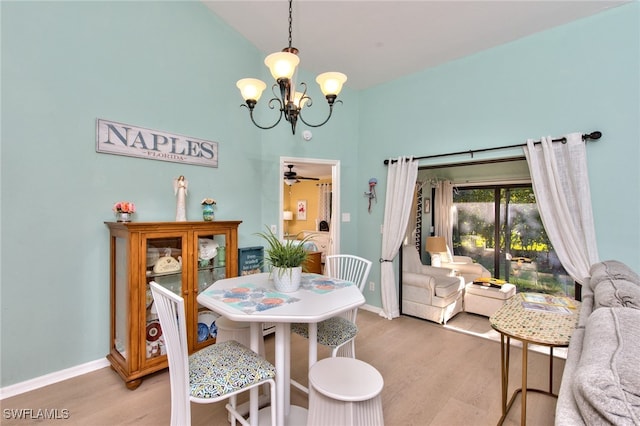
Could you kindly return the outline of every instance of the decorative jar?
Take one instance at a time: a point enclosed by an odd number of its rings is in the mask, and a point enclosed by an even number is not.
[[[117,222],[130,222],[132,217],[132,214],[128,212],[116,212],[116,216]]]
[[[213,221],[214,219],[214,205],[212,204],[203,204],[203,220],[206,221]]]

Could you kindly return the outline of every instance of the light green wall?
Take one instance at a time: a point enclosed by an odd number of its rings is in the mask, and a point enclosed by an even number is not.
[[[276,223],[279,211],[279,156],[338,159],[342,166],[342,211],[351,213],[351,222],[342,224],[342,251],[378,260],[387,175],[382,159],[402,155],[422,155],[516,143],[530,137],[600,129],[606,136],[588,147],[594,209],[601,258],[617,258],[640,270],[638,83],[639,70],[638,21],[640,10],[636,3],[361,92],[346,89],[329,125],[314,129],[311,143],[292,134],[284,124],[266,132],[251,126],[234,84],[237,78],[254,75],[268,80],[262,54],[197,2],[1,2],[2,33],[1,250],[1,387],[101,358],[108,352],[108,237],[103,221],[112,220],[111,205],[118,200],[135,200],[139,209],[136,221],[173,220],[175,203],[170,181],[181,173],[189,179],[188,218],[200,218],[199,200],[207,195],[218,199],[217,219],[241,219],[240,246],[261,244],[253,234],[266,223]],[[220,142],[220,167],[213,169],[95,153],[95,118],[111,120]],[[369,215],[364,195],[369,177],[378,177],[378,201]],[[365,292],[368,304],[380,306],[378,266],[373,267],[370,279],[378,283],[375,293]],[[311,87],[317,110],[324,112],[322,100]],[[313,77],[301,71],[301,79],[312,84]],[[258,117],[269,122],[268,111],[261,110]]]
[[[341,96],[345,101],[329,125],[315,131],[312,144],[301,141],[300,132],[295,138],[285,124],[266,132],[252,126],[234,82],[244,76],[268,77],[263,54],[218,19],[199,1],[167,2],[1,2],[2,35],[2,108],[1,185],[2,193],[1,348],[1,387],[105,357],[109,350],[108,233],[103,222],[113,220],[111,206],[118,200],[132,200],[138,205],[135,221],[173,221],[176,213],[171,179],[184,174],[189,181],[187,219],[201,220],[200,200],[208,195],[218,200],[217,219],[240,219],[240,247],[262,244],[253,233],[263,229],[263,223],[277,223],[280,184],[279,157],[284,155],[319,158],[357,157],[357,95],[347,89]],[[220,142],[218,169],[95,153],[95,120],[99,118]],[[345,174],[353,181],[355,167],[353,161],[345,158]],[[322,98],[312,108],[325,112]],[[354,227],[344,226],[345,234],[355,236]],[[318,97],[320,91],[310,87],[311,97]],[[355,250],[354,237],[345,248]],[[272,112],[263,104],[261,111]]]
[[[640,120],[640,3],[633,3],[489,50],[364,91],[360,94],[360,182],[377,175],[380,183],[378,206],[371,215],[362,214],[357,217],[360,255],[377,260],[380,252],[379,226],[383,219],[386,170],[382,163],[385,158],[406,155],[420,156],[523,143],[528,138],[600,130],[604,135],[600,141],[589,143],[587,148],[593,208],[600,256],[601,260],[618,259],[640,271]],[[380,302],[379,290],[367,296],[368,303]],[[371,278],[379,283],[379,268],[372,268]],[[513,155],[511,150],[499,155]]]

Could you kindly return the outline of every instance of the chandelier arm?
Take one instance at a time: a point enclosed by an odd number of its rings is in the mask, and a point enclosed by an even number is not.
[[[268,105],[270,109],[274,109],[274,104],[273,106],[274,101],[278,102],[280,106],[279,111],[280,112],[279,117],[275,123],[269,126],[263,126],[257,123],[254,118],[253,113],[254,108],[246,104],[241,104],[241,107],[249,108],[250,118],[253,124],[257,127],[261,129],[266,130],[273,128],[279,124],[282,119],[283,115],[283,105],[281,100],[277,98],[273,98],[269,101]]]
[[[327,123],[331,117],[332,115],[334,103],[329,105],[330,108],[328,117],[322,122],[318,124],[311,124],[304,120],[303,115],[302,117],[301,111],[298,115],[298,118],[306,125],[310,127],[319,127]],[[342,101],[340,100],[336,100],[335,103],[342,103]]]

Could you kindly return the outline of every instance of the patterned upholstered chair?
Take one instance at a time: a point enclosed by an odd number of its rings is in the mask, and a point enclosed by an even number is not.
[[[232,340],[218,344],[214,344],[188,355],[184,305],[184,299],[156,283],[150,282],[151,290],[158,314],[167,351],[170,377],[171,399],[171,426],[183,426],[191,424],[190,402],[201,403],[211,403],[229,399],[226,407],[231,416],[245,426],[250,425],[236,409],[236,395],[247,390],[266,383],[270,384],[271,406],[275,407],[275,367],[259,355],[237,342]],[[271,420],[272,426],[276,425],[275,410],[271,410]]]
[[[355,340],[358,330],[356,324],[357,308],[340,315],[330,318],[317,324],[317,342],[322,345],[330,347],[332,357],[341,356],[355,358]],[[362,293],[372,265],[371,261],[357,256],[343,254],[345,255],[332,255],[326,256],[325,269],[325,275],[330,277],[337,278],[352,282],[357,285]],[[309,339],[308,324],[304,323],[294,323],[291,328],[293,332],[305,338]],[[292,384],[302,390],[308,392],[307,388],[292,379]]]
[[[319,323],[317,332],[318,344],[331,347],[332,351],[331,356],[334,357],[340,355],[355,358],[355,345],[354,340],[357,333],[357,327],[355,323],[357,314],[357,308],[340,316],[333,317]],[[366,259],[352,255],[331,255],[326,257],[325,270],[325,275],[333,278],[337,278],[352,282],[357,285],[362,293],[371,268],[372,262]],[[292,325],[292,331],[308,339],[308,324],[297,323]]]

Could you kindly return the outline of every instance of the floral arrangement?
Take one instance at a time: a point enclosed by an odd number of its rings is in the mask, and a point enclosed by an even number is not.
[[[205,198],[201,201],[201,205],[216,205],[216,200],[212,198]]]
[[[131,202],[126,201],[122,201],[114,204],[113,209],[114,212],[119,213],[135,213],[136,209],[135,204]]]

